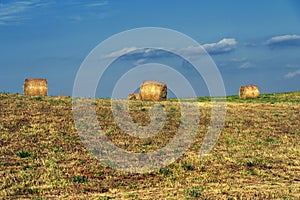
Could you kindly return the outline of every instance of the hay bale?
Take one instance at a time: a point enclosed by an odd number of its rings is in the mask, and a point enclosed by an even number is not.
[[[162,101],[167,99],[167,87],[165,83],[153,81],[144,81],[141,86],[140,89],[140,96],[142,100],[143,100]]]
[[[131,100],[140,100],[141,98],[140,99],[140,94],[136,93],[131,93],[128,95],[128,99]]]
[[[29,95],[34,96],[38,95],[43,96],[47,96],[48,90],[48,84],[46,79],[36,78],[27,78],[29,79],[25,79],[24,86],[24,95]]]
[[[257,86],[255,85],[249,85],[247,86],[241,86],[240,88],[239,97],[243,99],[252,98],[258,98],[260,94],[260,92]]]

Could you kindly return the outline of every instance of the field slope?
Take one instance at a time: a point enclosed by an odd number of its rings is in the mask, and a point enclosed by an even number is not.
[[[49,97],[30,97],[21,95],[0,93],[0,198],[7,199],[158,199],[300,199],[300,92],[262,95],[258,100],[241,100],[236,96],[227,97],[227,112],[225,126],[220,137],[211,154],[203,158],[199,158],[198,154],[204,136],[209,127],[210,115],[210,105],[209,98],[198,98],[201,117],[196,139],[183,156],[172,164],[154,172],[143,174],[126,173],[110,168],[93,157],[84,147],[76,131],[73,119],[71,98]],[[167,114],[167,119],[162,130],[152,138],[138,139],[125,134],[116,124],[113,119],[110,100],[104,99],[96,99],[97,115],[101,126],[111,140],[117,145],[125,150],[142,153],[159,149],[172,140],[180,125],[180,108],[176,101],[162,102]],[[130,114],[134,121],[141,125],[146,125],[150,122],[149,112],[152,102],[131,101],[130,106]]]

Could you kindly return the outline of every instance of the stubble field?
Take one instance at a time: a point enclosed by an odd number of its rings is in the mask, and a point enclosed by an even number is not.
[[[121,172],[98,161],[84,146],[78,135],[74,123],[72,111],[72,99],[65,97],[32,97],[14,94],[0,93],[0,198],[7,199],[159,199],[300,199],[300,92],[286,93],[262,95],[260,99],[250,100],[240,100],[235,95],[227,98],[227,114],[224,128],[213,150],[208,156],[200,158],[198,154],[204,137],[209,127],[211,104],[208,98],[199,98],[200,120],[196,137],[186,153],[172,164],[153,172],[140,174]],[[167,117],[163,129],[152,138],[138,139],[123,132],[115,123],[111,110],[111,102],[107,99],[96,99],[98,122],[107,135],[116,145],[125,150],[143,154],[161,148],[169,143],[175,135],[181,123],[180,118],[180,108],[175,99],[160,103],[166,110]],[[146,125],[150,123],[149,110],[153,102],[130,101],[130,114],[134,122],[141,125]]]

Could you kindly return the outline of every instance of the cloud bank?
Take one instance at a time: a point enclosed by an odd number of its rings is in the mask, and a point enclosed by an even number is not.
[[[206,50],[207,53],[211,55],[216,55],[229,53],[235,50],[236,48],[237,43],[236,39],[232,38],[225,38],[219,41],[220,42],[204,44],[200,46],[191,46],[186,48],[180,49],[180,53],[192,59],[196,59],[197,57],[205,52],[202,50]]]
[[[265,42],[265,45],[275,48],[275,47],[288,46],[300,46],[300,35],[284,35],[280,36],[275,36],[271,38]]]
[[[214,55],[228,53],[234,51],[236,49],[237,41],[233,38],[225,38],[216,43],[206,44],[204,44],[202,45],[206,51],[210,54]]]
[[[147,61],[146,60],[146,59],[157,58],[168,57],[172,54],[162,49],[143,48],[131,47],[127,47],[120,50],[112,52],[108,54],[102,56],[103,59],[112,58],[118,58],[130,60],[141,59],[143,59],[143,62]]]
[[[214,55],[229,53],[235,50],[236,49],[237,41],[233,38],[225,38],[216,43],[206,44],[201,45],[203,46],[192,46],[185,48],[184,48],[177,50],[183,55],[191,59],[197,59],[198,56],[204,54],[206,49],[209,54]],[[102,58],[117,58],[122,56],[122,58],[131,59],[144,59],[143,63],[147,57],[148,58],[167,57],[171,55],[170,53],[163,50],[163,48],[159,49],[152,49],[148,48],[144,49],[139,49],[135,47],[127,47],[120,50],[112,52],[106,55],[103,55]]]

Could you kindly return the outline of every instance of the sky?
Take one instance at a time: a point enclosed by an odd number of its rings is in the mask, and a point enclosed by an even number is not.
[[[95,47],[115,34],[137,28],[148,27],[158,27],[170,29],[183,33],[199,43],[205,49],[216,65],[223,79],[227,95],[237,95],[241,85],[255,84],[259,86],[261,93],[300,91],[300,1],[282,0],[229,0],[225,1],[217,0],[167,0],[163,1],[155,0],[131,0],[125,1],[117,0],[0,0],[0,92],[17,93],[23,94],[23,83],[26,78],[47,78],[50,96],[64,95],[72,96],[73,86],[79,69],[86,58]],[[97,97],[110,97],[117,78],[110,78],[115,74],[121,75],[141,63],[154,62],[172,65],[180,69],[190,68],[186,62],[177,60],[168,54],[155,51],[131,52],[137,50],[134,45],[125,47],[102,57],[121,55],[123,59],[118,58],[111,66],[103,80],[99,82]],[[199,81],[198,96],[204,96],[209,95],[204,81]],[[184,54],[191,57],[199,55],[199,49],[191,47],[185,49]],[[191,73],[187,73],[188,79],[197,82],[198,78]],[[153,52],[148,55],[144,52]]]

